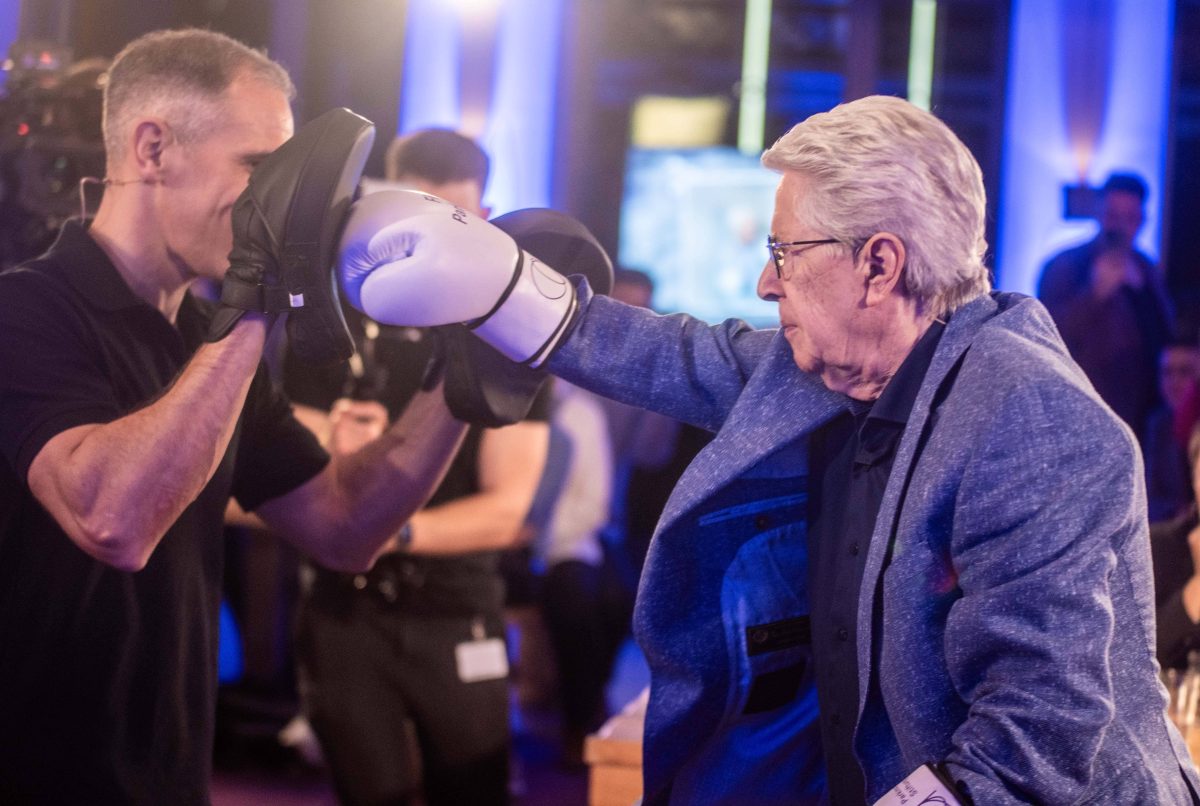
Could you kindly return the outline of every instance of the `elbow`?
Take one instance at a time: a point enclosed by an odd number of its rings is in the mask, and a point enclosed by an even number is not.
[[[357,574],[369,572],[374,565],[378,552],[368,556],[352,555],[344,552],[334,553],[318,558],[314,558],[321,566],[331,571],[348,574]]]
[[[531,543],[535,534],[534,527],[527,523],[521,522],[514,528],[506,531],[501,535],[497,548],[501,550],[507,550],[521,548],[525,547]]]
[[[141,571],[147,564],[160,536],[143,537],[125,530],[107,527],[96,524],[81,524],[79,532],[73,535],[78,546],[96,560],[117,570],[131,573]]]
[[[527,509],[522,509],[514,506],[506,508],[504,512],[497,512],[497,516],[493,522],[495,525],[490,548],[503,551],[522,548],[532,542],[536,530],[526,521]]]
[[[356,534],[354,539],[346,539],[334,541],[323,541],[309,545],[319,546],[319,550],[311,552],[311,559],[324,568],[334,572],[352,574],[365,573],[373,567],[378,556],[386,550],[386,545],[377,540],[368,540]],[[348,533],[342,534],[348,538]]]

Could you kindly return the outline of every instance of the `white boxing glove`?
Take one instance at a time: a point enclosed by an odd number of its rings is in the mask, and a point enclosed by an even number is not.
[[[340,241],[337,271],[348,302],[378,322],[391,325],[430,326],[463,322],[509,359],[537,367],[549,355],[576,310],[575,288],[561,274],[519,249],[511,237],[493,225],[437,197],[415,191],[393,190],[368,194],[353,204]]]

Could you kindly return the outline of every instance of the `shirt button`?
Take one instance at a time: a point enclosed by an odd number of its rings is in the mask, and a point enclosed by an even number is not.
[[[851,556],[858,556],[860,549],[858,544],[856,542],[850,546],[849,552]]]
[[[838,629],[836,635],[839,641],[846,641],[848,638],[848,630],[843,627]]]
[[[366,576],[362,574],[354,575],[353,581],[353,585],[355,589],[360,591],[365,589],[367,585],[367,580]]]
[[[753,644],[762,644],[766,642],[768,638],[768,632],[764,629],[755,629],[751,631],[750,639]]]
[[[770,526],[770,518],[766,515],[759,515],[755,517],[754,524],[757,529],[764,530]]]

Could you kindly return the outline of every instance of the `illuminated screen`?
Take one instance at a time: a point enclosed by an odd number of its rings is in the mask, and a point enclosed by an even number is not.
[[[686,312],[711,323],[735,317],[759,326],[774,326],[778,321],[776,306],[759,299],[755,292],[757,280],[768,257],[766,246],[778,175],[761,167],[758,160],[727,147],[681,150],[632,149],[628,152],[620,228],[619,261],[622,266],[647,272],[655,281],[654,308],[667,312]]]

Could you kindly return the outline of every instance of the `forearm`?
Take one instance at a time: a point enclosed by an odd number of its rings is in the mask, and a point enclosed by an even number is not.
[[[1192,576],[1188,581],[1182,590],[1181,596],[1184,609],[1188,617],[1193,625],[1200,621],[1200,576]]]
[[[368,567],[380,552],[388,549],[401,528],[428,499],[441,480],[467,429],[450,415],[439,389],[417,393],[401,416],[383,435],[353,454],[336,458],[321,474],[298,491],[264,505],[259,511],[274,530],[291,540],[325,566],[337,570],[356,571]]]
[[[1200,633],[1200,628],[1192,615],[1192,605],[1189,605],[1189,590],[1194,598],[1200,585],[1194,577],[1184,587],[1177,590],[1156,609],[1156,655],[1161,665],[1165,667],[1182,666],[1186,661],[1187,648],[1191,645],[1192,638]]]
[[[424,554],[456,554],[469,552],[512,548],[523,543],[527,538],[523,525],[529,502],[525,500],[517,501],[502,492],[485,493],[469,496],[418,512],[411,519],[411,541],[404,549],[410,552]]]
[[[166,392],[155,401],[126,416],[106,424],[72,429],[51,440],[35,460],[28,475],[31,489],[69,535],[84,550],[99,560],[128,571],[142,568],[164,534],[208,482],[227,449],[260,357],[267,325],[260,317],[246,317],[223,341],[203,345]]]
[[[418,512],[411,521],[410,542],[401,548],[414,552],[428,554],[451,554],[509,548],[522,543],[527,539],[524,523],[544,470],[549,441],[549,426],[543,422],[525,421],[503,428],[485,430],[480,439],[476,467],[478,492]]]
[[[557,376],[596,394],[715,431],[727,416],[772,338],[772,332],[751,330],[748,326],[730,321],[713,327],[685,315],[662,316],[600,296],[589,298],[574,330],[547,362],[547,369]]]

